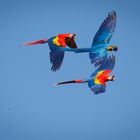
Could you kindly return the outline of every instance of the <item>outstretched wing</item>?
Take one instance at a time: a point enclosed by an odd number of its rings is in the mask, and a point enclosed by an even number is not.
[[[50,63],[52,63],[51,71],[52,69],[52,71],[56,71],[59,70],[62,64],[64,56],[64,51],[59,51],[55,49],[54,49],[50,51]]]
[[[106,86],[104,85],[98,84],[100,85],[94,85],[89,88],[94,92],[94,94],[104,93],[106,89]]]
[[[115,29],[116,23],[116,12],[114,11],[110,12],[109,11],[108,17],[104,20],[99,29],[95,35],[94,40],[93,38],[92,46],[99,45],[97,44],[102,44],[109,43],[110,40],[112,36]]]
[[[101,50],[100,48],[94,52],[90,52],[89,55],[90,61],[91,59],[91,64],[94,64],[95,66],[96,67],[102,64],[104,59],[107,58],[107,51],[106,50],[102,48]]]
[[[59,70],[62,64],[64,56],[64,50],[61,48],[64,46],[60,46],[60,45],[55,43],[53,40],[55,38],[50,39],[48,40],[48,44],[50,49],[50,63],[52,63],[51,71],[52,69],[52,71],[56,71]]]
[[[103,63],[98,67],[96,71],[92,73],[90,77],[93,77],[100,73],[101,71],[110,70],[110,72],[111,72],[115,65],[115,56],[113,55],[111,56],[110,56],[104,60],[103,59]]]

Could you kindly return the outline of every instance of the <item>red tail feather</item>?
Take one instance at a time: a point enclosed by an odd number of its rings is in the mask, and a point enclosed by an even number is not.
[[[24,43],[23,46],[28,46],[38,44],[42,44],[48,42],[48,40],[46,39],[42,40],[39,40],[31,42]]]
[[[73,80],[71,81],[67,81],[54,84],[54,86],[61,85],[61,84],[65,84],[78,83],[84,83],[88,81],[86,80]]]

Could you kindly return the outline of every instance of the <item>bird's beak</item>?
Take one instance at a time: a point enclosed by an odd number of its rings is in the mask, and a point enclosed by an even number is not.
[[[112,81],[116,80],[115,79],[115,76],[112,76]]]
[[[109,77],[108,75],[106,81],[114,81],[115,80],[115,76],[114,75],[110,75]]]
[[[74,34],[71,34],[70,38],[73,39],[75,39],[76,35],[77,34],[72,33]]]
[[[116,47],[115,45],[113,48],[113,51],[117,51],[118,49],[117,45]]]
[[[109,77],[111,78],[108,80],[113,81],[115,80],[115,76],[113,75]]]

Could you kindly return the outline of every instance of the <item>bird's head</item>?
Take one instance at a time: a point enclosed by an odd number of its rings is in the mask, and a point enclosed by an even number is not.
[[[69,33],[67,34],[61,34],[57,35],[60,45],[65,46],[69,46],[71,48],[77,48],[77,46],[75,42],[75,38],[76,34],[72,33],[71,34]]]
[[[95,84],[101,84],[105,85],[107,81],[114,81],[115,80],[115,76],[114,75],[110,75],[108,74],[112,71],[108,69],[109,70],[103,70],[98,72],[94,80]]]
[[[118,47],[114,45],[109,45],[111,46],[107,46],[107,50],[108,52],[113,51],[117,51],[118,49]]]
[[[69,36],[65,38],[65,41],[66,45],[70,47],[71,48],[77,48],[77,46],[75,42],[75,40],[76,34],[72,33],[74,34],[69,34]]]

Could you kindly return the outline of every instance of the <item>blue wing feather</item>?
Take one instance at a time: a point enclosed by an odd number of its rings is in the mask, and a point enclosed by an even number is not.
[[[107,86],[103,85],[99,84],[101,85],[94,85],[90,88],[94,93],[95,94],[104,93],[106,89],[106,87]]]
[[[95,35],[95,36],[92,43],[92,47],[98,44],[104,44],[109,43],[110,40],[112,36],[115,29],[116,23],[116,13],[117,12],[113,11],[109,13],[107,18],[104,20],[99,29]]]
[[[115,56],[113,55],[111,56],[110,56],[107,58],[103,60],[102,64],[98,67],[96,71],[92,73],[90,77],[92,77],[96,76],[96,75],[99,71],[106,70],[112,70],[114,68],[115,64]]]
[[[88,81],[88,85],[90,89],[95,93],[93,94],[97,94],[105,92],[106,88],[106,86],[104,85],[98,84],[98,85],[94,83],[93,79],[91,79]]]
[[[50,54],[50,61],[52,64],[51,70],[55,71],[60,69],[61,66],[63,61],[64,55],[64,51],[51,51]]]
[[[91,61],[91,64],[94,64],[96,67],[102,64],[104,59],[107,57],[107,50],[106,52],[105,48],[99,49],[101,48],[97,49],[98,50],[94,52],[90,52],[89,55],[89,57]]]
[[[57,46],[55,43],[54,45],[52,40],[54,39],[52,38],[48,40],[48,42],[50,50],[50,63],[52,63],[51,71],[52,70],[53,71],[55,71],[59,70],[62,64],[64,57],[64,50],[60,47],[62,46]]]

